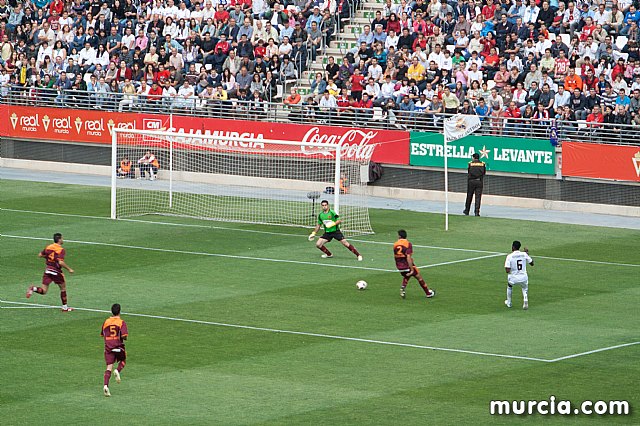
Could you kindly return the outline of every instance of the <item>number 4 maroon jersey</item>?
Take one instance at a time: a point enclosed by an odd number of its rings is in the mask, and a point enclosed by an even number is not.
[[[404,239],[400,239],[395,242],[393,247],[396,266],[398,270],[408,270],[410,269],[408,261],[406,256],[413,254],[412,244],[408,240]]]
[[[124,349],[124,340],[128,335],[127,325],[120,317],[110,317],[103,323],[101,333],[104,339],[106,352],[110,352],[114,349]]]
[[[40,254],[45,258],[46,266],[46,271],[62,274],[62,269],[59,262],[64,260],[66,252],[62,247],[62,246],[56,243],[54,243],[47,246]]]

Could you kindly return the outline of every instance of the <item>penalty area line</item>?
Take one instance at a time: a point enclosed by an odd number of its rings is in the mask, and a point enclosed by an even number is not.
[[[640,344],[640,341],[636,341],[634,342],[626,343],[592,350],[575,354],[565,356],[549,360],[549,362],[556,362],[575,358],[588,355],[597,353],[616,349],[626,347],[632,346]]]
[[[137,219],[119,218],[118,221],[157,225],[198,228],[222,230],[272,235],[302,238],[306,238],[306,235],[294,234],[235,228],[211,225],[191,224],[187,224],[159,221],[152,221]],[[640,264],[635,264],[616,262],[602,261],[583,259],[566,258],[536,255],[535,258],[557,261],[562,261],[614,266],[631,267],[640,267]],[[0,208],[0,211],[58,216],[112,221],[111,217],[60,213],[4,208]],[[427,245],[413,244],[413,247],[432,249],[436,250],[457,251],[475,253],[484,253],[497,256],[503,254],[498,252],[478,249],[469,249],[448,247]],[[359,243],[381,245],[392,245],[395,243],[389,242],[352,238],[348,239]],[[389,270],[386,272],[395,272]]]
[[[422,266],[418,266],[419,269],[423,269],[435,267],[440,266],[450,265],[460,263],[478,260],[496,257],[501,256],[507,255],[503,253],[497,253],[489,255],[470,258],[458,260],[443,262],[432,264]]]
[[[289,237],[303,238],[307,238],[307,235],[295,234],[238,228],[234,228],[222,226],[197,224],[190,224],[160,221],[125,218],[118,218],[116,221],[155,225],[210,229],[232,231]],[[104,216],[97,216],[36,211],[16,209],[0,208],[0,211],[4,211],[20,213],[48,215],[86,219],[106,220],[113,221],[110,217]],[[436,246],[413,244],[413,247],[441,250],[469,252],[474,253],[488,253],[493,254],[498,253],[493,251]],[[366,244],[387,245],[392,245],[395,243],[389,242],[351,238],[348,238],[348,240]]]
[[[346,341],[401,347],[439,351],[500,358],[514,359],[548,363],[552,361],[540,358],[515,355],[501,354],[487,352],[423,345],[361,338],[309,332],[289,330],[285,330],[263,327],[190,319],[137,313],[123,312],[120,315],[188,323],[240,329],[255,331],[261,331],[282,334],[305,336],[328,339]],[[0,298],[0,303],[27,306],[54,308],[59,308],[59,306],[1,300]],[[104,313],[112,313],[107,310],[77,307],[73,306],[74,311],[80,311]]]

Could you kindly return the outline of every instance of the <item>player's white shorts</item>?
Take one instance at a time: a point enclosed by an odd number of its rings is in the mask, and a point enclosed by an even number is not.
[[[528,290],[528,280],[523,281],[519,282],[513,282],[510,280],[508,280],[508,284],[509,284],[512,286],[521,286],[524,290]]]

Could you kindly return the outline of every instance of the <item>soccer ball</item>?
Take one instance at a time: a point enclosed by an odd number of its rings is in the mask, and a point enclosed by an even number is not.
[[[363,280],[361,280],[356,283],[357,290],[365,290],[367,287],[367,282]]]

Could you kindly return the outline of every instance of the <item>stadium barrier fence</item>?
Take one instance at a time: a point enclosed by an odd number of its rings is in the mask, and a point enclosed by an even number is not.
[[[295,123],[315,123],[331,126],[362,127],[368,128],[442,132],[442,122],[449,114],[433,114],[416,111],[408,112],[377,107],[366,109],[352,107],[327,111],[315,105],[300,104],[292,105],[275,102],[245,102],[236,100],[218,101],[204,100],[198,97],[180,98],[153,97],[138,95],[125,99],[121,93],[101,93],[73,90],[60,91],[56,89],[36,89],[19,86],[10,88],[7,94],[0,98],[0,104],[65,108],[160,114],[170,114],[200,117],[212,117],[236,120]],[[568,121],[548,119],[543,120],[506,118],[500,115],[483,118],[478,134],[551,140],[551,128],[555,127],[558,141],[583,142],[628,145],[640,145],[639,126],[631,124],[590,123],[584,120]]]

